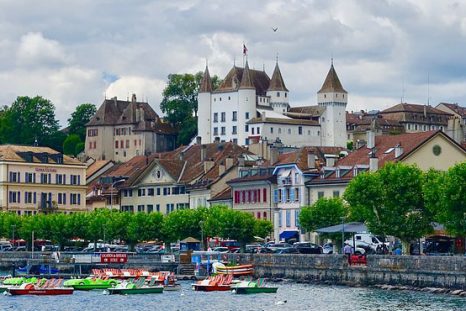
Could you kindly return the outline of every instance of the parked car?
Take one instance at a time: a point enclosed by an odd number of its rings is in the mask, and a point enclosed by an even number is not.
[[[313,243],[307,242],[297,242],[293,244],[293,247],[297,249],[299,253],[304,254],[322,254],[323,252],[323,250],[321,246]]]
[[[300,253],[300,251],[295,247],[286,247],[284,248],[277,248],[275,251],[275,253],[280,254],[293,254]]]
[[[261,247],[258,251],[258,253],[268,253],[266,254],[274,253],[274,250],[268,247]]]
[[[323,252],[323,254],[333,254],[333,244],[331,243],[326,243],[322,246]]]
[[[282,248],[291,247],[293,246],[288,243],[276,243],[272,244],[267,244],[267,246],[266,247],[272,250],[274,250],[278,248]]]
[[[217,247],[215,248],[211,251],[223,253],[227,253],[229,252],[229,248],[227,247]]]

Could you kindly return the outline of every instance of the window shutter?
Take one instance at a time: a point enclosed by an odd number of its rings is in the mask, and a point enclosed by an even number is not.
[[[274,191],[274,203],[278,203],[278,191],[280,190],[276,189]]]
[[[290,201],[294,201],[295,199],[295,197],[294,188],[291,188],[290,191]]]
[[[287,198],[286,197],[286,189],[282,189],[281,192],[282,190],[282,203],[285,203]]]

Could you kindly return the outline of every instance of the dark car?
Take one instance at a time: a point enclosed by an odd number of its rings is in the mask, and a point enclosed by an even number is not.
[[[284,248],[277,248],[275,251],[275,253],[280,254],[293,254],[300,253],[298,249],[294,247],[286,247]]]
[[[260,247],[262,248],[258,249],[257,253],[265,253],[267,254],[274,253],[274,250],[268,247]]]
[[[297,242],[293,244],[293,247],[297,249],[301,254],[322,254],[323,252],[323,250],[321,246],[313,243],[307,242]]]

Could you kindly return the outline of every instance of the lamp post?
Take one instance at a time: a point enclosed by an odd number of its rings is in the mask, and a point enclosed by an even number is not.
[[[16,226],[14,223],[12,226],[11,224],[12,230],[12,234],[13,246],[15,246],[15,232]]]
[[[125,181],[125,179],[120,179],[116,181],[111,184],[110,197],[110,209],[113,210],[113,190],[116,184],[120,183]]]
[[[343,254],[344,240],[344,223],[345,217],[341,217],[342,225],[342,241],[341,246],[342,252]]]
[[[203,230],[203,223],[205,222],[201,220],[199,223],[199,224],[201,231],[201,251],[205,250],[204,249],[204,245]]]

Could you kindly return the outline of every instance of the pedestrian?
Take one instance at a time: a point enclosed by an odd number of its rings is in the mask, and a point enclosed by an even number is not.
[[[352,265],[351,264],[351,254],[353,253],[353,249],[352,248],[349,244],[350,243],[345,243],[345,245],[343,249],[344,254],[346,255],[348,260],[348,264]]]

